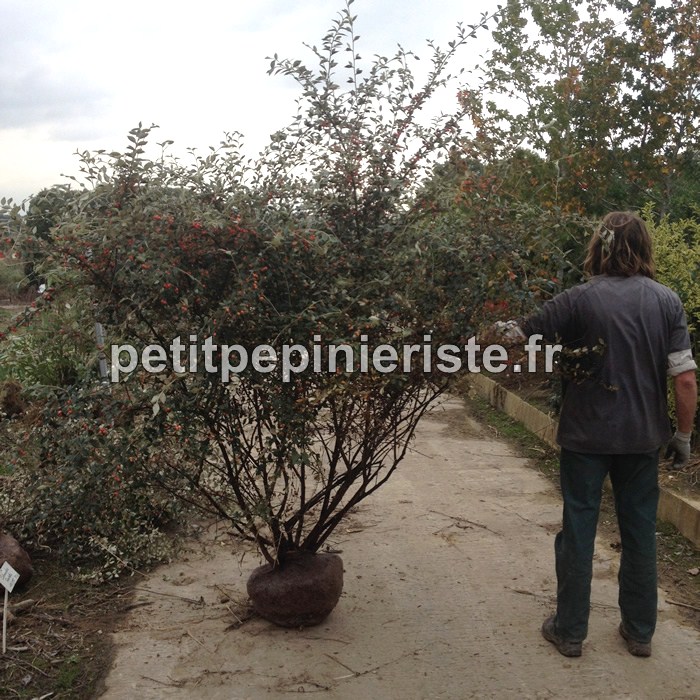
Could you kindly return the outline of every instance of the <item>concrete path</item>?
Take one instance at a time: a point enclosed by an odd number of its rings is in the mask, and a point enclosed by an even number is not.
[[[422,421],[413,452],[384,487],[368,499],[336,535],[331,545],[341,550],[346,572],[344,593],[335,611],[323,625],[299,631],[283,630],[256,618],[234,628],[235,600],[245,600],[245,579],[259,561],[252,552],[242,558],[225,536],[192,548],[186,559],[156,570],[142,585],[134,602],[145,604],[133,610],[115,640],[119,648],[103,699],[133,698],[280,699],[303,693],[336,700],[506,699],[584,698],[673,700],[700,698],[700,634],[683,624],[661,590],[659,624],[651,659],[630,657],[618,635],[616,570],[618,556],[606,541],[598,541],[589,638],[580,659],[565,659],[539,635],[540,624],[553,605],[553,542],[560,520],[560,500],[554,488],[507,445],[493,439],[470,419],[461,402],[453,398]]]

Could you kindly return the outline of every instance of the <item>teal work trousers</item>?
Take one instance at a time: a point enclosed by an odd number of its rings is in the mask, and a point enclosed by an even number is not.
[[[621,541],[621,558],[618,578],[621,619],[629,635],[639,642],[650,642],[655,629],[657,609],[656,518],[659,494],[658,479],[659,450],[648,453],[616,455],[585,454],[562,449],[560,459],[560,477],[563,502],[563,518],[562,529],[555,538],[555,554],[557,581],[557,610],[554,627],[561,638],[572,641],[583,641],[587,635],[590,606],[593,555],[603,483],[608,473],[611,480]]]

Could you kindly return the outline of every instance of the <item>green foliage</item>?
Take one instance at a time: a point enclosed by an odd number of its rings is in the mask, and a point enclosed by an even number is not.
[[[518,317],[580,279],[580,272],[573,262],[578,256],[569,253],[590,223],[586,219],[555,207],[546,208],[518,199],[497,167],[479,164],[454,149],[449,162],[436,167],[432,178],[419,194],[416,207],[424,212],[421,227],[413,227],[405,250],[412,255],[404,284],[424,290],[420,305],[424,313],[433,312],[432,325],[454,333],[456,326],[466,333],[497,320]]]
[[[86,390],[83,384],[34,405],[25,417],[0,423],[0,439],[12,478],[6,478],[0,500],[0,512],[4,514],[4,526],[12,528],[16,535],[32,546],[55,552],[73,573],[98,582],[164,559],[172,551],[161,529],[180,509],[153,486],[151,454],[160,447],[156,441],[145,441],[138,432],[133,432],[123,413],[117,413],[122,404],[109,398],[102,389]]]
[[[15,302],[21,295],[26,282],[26,277],[22,263],[3,256],[0,259],[0,300],[9,303]]]
[[[57,688],[62,691],[71,691],[76,681],[81,676],[80,660],[77,655],[72,655],[63,661],[56,681]]]
[[[71,189],[69,185],[56,185],[50,188],[43,189],[31,198],[26,208],[26,215],[25,226],[30,237],[36,237],[41,240],[47,240],[51,238],[53,230],[60,222],[67,207],[71,200],[77,195],[76,191]]]
[[[657,267],[657,279],[678,293],[686,311],[690,331],[696,334],[700,331],[700,223],[693,219],[671,220],[668,215],[656,220],[651,204],[642,213],[653,239],[655,260]]]
[[[0,380],[14,379],[28,387],[57,387],[68,386],[93,372],[96,353],[94,338],[90,336],[92,328],[84,323],[88,314],[81,300],[71,301],[44,301],[37,310],[35,305],[16,317],[14,324],[8,332],[0,335],[3,341],[0,345]],[[52,309],[47,306],[53,304]]]

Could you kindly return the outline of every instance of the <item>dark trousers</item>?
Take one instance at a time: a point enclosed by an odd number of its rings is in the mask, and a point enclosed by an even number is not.
[[[609,455],[585,454],[562,449],[560,460],[560,475],[563,500],[563,525],[555,540],[557,587],[557,610],[555,628],[563,639],[580,642],[587,636],[590,601],[594,544],[604,479],[610,473],[622,546],[619,574],[619,604],[622,620],[630,636],[640,642],[649,642],[655,630],[657,609],[656,537],[656,515],[659,495],[658,480],[658,451],[641,454]]]

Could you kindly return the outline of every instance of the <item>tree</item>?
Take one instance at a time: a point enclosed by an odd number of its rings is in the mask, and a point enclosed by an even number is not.
[[[659,211],[687,215],[695,193],[700,105],[696,76],[700,68],[697,35],[700,3],[674,1],[662,7],[652,2],[635,3],[598,0],[564,3],[553,0],[511,0],[499,18],[493,36],[497,46],[485,64],[481,117],[492,129],[491,142],[499,141],[499,157],[512,174],[514,187],[520,188],[521,195],[568,210],[597,215],[612,209],[639,208],[651,200]],[[523,172],[511,158],[519,148],[529,149],[541,160]],[[488,99],[490,95],[512,98],[509,104]],[[515,99],[523,108],[511,113]]]
[[[700,89],[697,78],[700,67],[700,2],[673,0],[662,6],[653,1],[635,3],[619,0],[614,4],[625,16],[624,29],[609,46],[610,61],[622,72],[622,83],[616,106],[622,128],[619,138],[626,153],[622,169],[641,196],[653,202],[661,215],[670,213],[681,218],[693,212],[689,205],[700,191],[695,177],[700,146]]]
[[[594,184],[590,179],[590,164],[599,157],[596,150],[605,143],[608,120],[602,118],[610,93],[615,90],[615,81],[608,75],[602,80],[602,65],[599,58],[605,37],[612,31],[613,22],[605,13],[607,2],[597,0],[566,3],[553,0],[510,0],[498,18],[492,37],[496,45],[484,65],[484,76],[477,108],[492,133],[497,135],[499,147],[495,154],[505,168],[512,187],[528,198],[562,210],[583,213],[589,201],[588,192]],[[530,150],[529,163],[521,157]]]
[[[75,193],[68,185],[56,185],[52,187],[43,189],[31,198],[26,209],[26,217],[24,225],[28,234],[24,239],[24,271],[28,284],[37,287],[43,282],[35,271],[36,264],[40,262],[38,250],[32,251],[31,246],[34,239],[38,243],[47,242],[51,238],[53,229],[62,218],[64,212]]]

